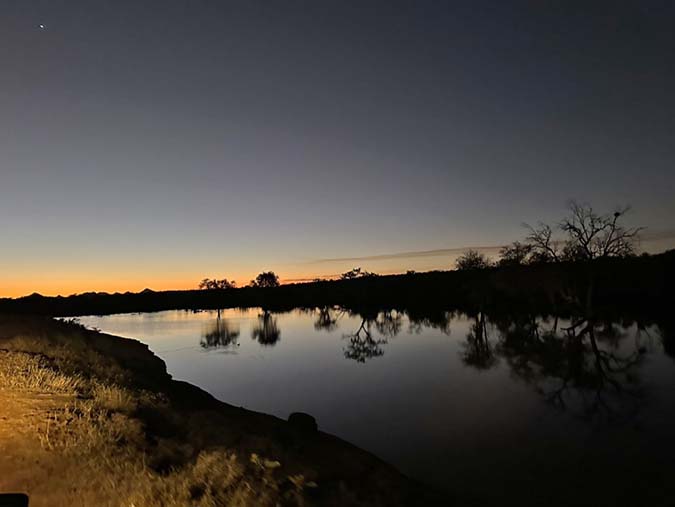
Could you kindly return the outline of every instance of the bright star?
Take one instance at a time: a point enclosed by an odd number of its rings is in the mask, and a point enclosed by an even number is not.
[[[41,30],[44,30],[45,29],[45,25],[44,24],[40,24],[38,25]]]

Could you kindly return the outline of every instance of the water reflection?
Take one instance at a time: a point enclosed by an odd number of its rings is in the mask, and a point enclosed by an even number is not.
[[[332,332],[338,328],[338,321],[340,317],[346,313],[345,310],[338,308],[326,306],[318,309],[318,314],[314,324],[314,329],[318,331],[322,330],[323,331]]]
[[[371,327],[373,320],[367,317],[363,317],[360,325],[356,331],[350,334],[344,334],[342,337],[348,340],[348,344],[344,349],[344,355],[347,359],[351,359],[363,364],[368,360],[373,358],[382,356],[384,352],[382,345],[386,344],[387,340],[383,338],[375,338],[371,331]]]
[[[505,359],[515,377],[533,386],[543,397],[545,401],[560,409],[569,410],[587,419],[600,418],[611,421],[628,418],[637,413],[642,399],[638,376],[638,368],[645,350],[641,338],[644,334],[644,328],[640,325],[624,327],[608,322],[599,323],[583,319],[572,322],[558,331],[558,320],[554,319],[552,327],[549,319],[537,319],[531,316],[521,316],[517,318],[503,318],[494,322],[500,336],[495,352]],[[632,327],[637,328],[632,343],[627,338]]]
[[[461,355],[463,363],[478,369],[489,369],[497,364],[497,358],[494,353],[488,334],[487,323],[485,313],[481,312],[474,317],[474,321],[466,338]]]
[[[420,334],[426,329],[432,329],[437,330],[446,335],[450,335],[451,331],[451,321],[456,315],[454,312],[437,310],[433,311],[408,310],[406,313],[408,319],[409,329],[409,333]]]
[[[376,328],[380,334],[388,338],[393,338],[401,332],[403,314],[395,310],[391,310],[387,311],[383,311],[378,314],[375,319],[375,324]]]
[[[205,349],[213,349],[232,348],[238,346],[238,338],[240,334],[239,326],[231,323],[228,319],[222,318],[219,313],[218,318],[210,326],[206,327],[200,340],[200,346]]]
[[[264,310],[260,315],[259,313],[257,324],[252,328],[251,335],[252,339],[257,341],[260,345],[267,346],[273,346],[277,344],[281,336],[281,332],[277,323],[277,319],[270,311]]]
[[[587,419],[616,420],[633,416],[639,409],[643,398],[638,372],[644,353],[655,345],[647,324],[641,322],[577,319],[564,321],[557,317],[544,317],[525,313],[492,317],[484,312],[469,316],[451,311],[421,312],[403,312],[395,309],[382,311],[357,311],[328,306],[300,311],[312,316],[314,330],[332,332],[340,328],[340,319],[346,317],[344,326],[354,326],[351,331],[343,333],[343,354],[346,359],[362,363],[384,356],[388,342],[403,332],[406,319],[408,335],[417,335],[430,328],[450,336],[452,321],[463,322],[469,319],[468,331],[460,344],[459,354],[462,364],[472,369],[484,371],[496,368],[502,359],[514,378],[531,386],[549,404],[561,410],[568,410]],[[219,315],[202,333],[199,345],[205,349],[231,348],[239,346],[240,328]],[[268,310],[261,310],[251,328],[251,338],[263,346],[274,347],[280,342],[281,332],[276,314]],[[662,323],[657,327],[665,353],[673,355],[673,348],[668,326]]]
[[[352,313],[351,315],[360,317],[360,324],[354,332],[345,334],[344,333],[343,338],[348,340],[348,343],[344,349],[344,356],[348,359],[354,360],[360,363],[364,363],[369,360],[384,355],[383,345],[387,344],[389,339],[396,337],[401,331],[402,327],[403,315],[400,311],[393,310],[379,312],[375,311],[369,312]],[[375,332],[380,335],[375,336]]]
[[[143,341],[164,360],[173,377],[193,383],[225,402],[286,418],[293,411],[308,412],[318,419],[321,429],[351,442],[389,461],[411,476],[442,488],[462,485],[480,496],[486,489],[515,498],[524,491],[533,491],[531,505],[541,505],[559,485],[560,471],[575,470],[583,464],[584,473],[564,489],[572,494],[604,476],[603,485],[632,483],[628,469],[641,470],[640,477],[654,477],[654,485],[672,475],[672,468],[657,465],[672,462],[672,426],[675,422],[675,407],[672,402],[675,371],[672,318],[656,321],[632,316],[628,319],[573,316],[543,316],[535,312],[466,312],[444,309],[353,309],[330,306],[279,313],[269,309],[223,310],[219,319],[216,311],[155,313],[82,318],[82,323]],[[618,479],[608,477],[617,462],[626,473]],[[499,505],[498,501],[466,503],[472,505]],[[558,505],[577,505],[573,498]],[[491,477],[491,488],[485,488],[485,477]]]
[[[675,359],[675,325],[673,321],[666,321],[659,323],[659,330],[661,338],[664,351],[667,355],[674,359]]]

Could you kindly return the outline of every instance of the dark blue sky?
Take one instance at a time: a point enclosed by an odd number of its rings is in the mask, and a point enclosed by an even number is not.
[[[632,222],[657,231],[673,231],[675,172],[675,4],[669,1],[597,2],[284,1],[280,2],[69,0],[3,0],[0,10],[0,224],[3,240],[0,270],[0,294],[176,287],[192,286],[201,275],[234,277],[242,283],[260,269],[274,269],[287,279],[334,273],[358,261],[315,264],[315,260],[504,243],[522,236],[521,222],[559,219],[570,197],[610,211],[618,204],[633,204]],[[363,260],[364,267],[385,272],[452,266],[449,256]]]

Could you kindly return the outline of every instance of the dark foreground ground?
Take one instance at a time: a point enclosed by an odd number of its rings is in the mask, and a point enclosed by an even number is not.
[[[140,506],[145,505],[185,506],[360,505],[374,506],[453,505],[451,499],[441,498],[428,488],[415,483],[375,457],[335,437],[272,417],[221,403],[194,386],[170,379],[163,362],[139,342],[86,330],[76,325],[35,317],[0,317],[0,492],[28,492],[33,506],[80,505]]]

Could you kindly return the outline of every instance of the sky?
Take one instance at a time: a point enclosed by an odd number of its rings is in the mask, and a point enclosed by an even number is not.
[[[523,237],[522,222],[555,221],[563,217],[567,200],[576,199],[608,212],[630,203],[629,225],[647,226],[644,248],[656,251],[675,246],[675,30],[675,3],[668,1],[397,1],[53,0],[2,0],[0,7],[0,296],[195,287],[201,277],[227,277],[242,285],[262,270],[274,270],[286,281],[336,274],[355,266],[382,273],[451,268],[458,251],[469,246],[495,247]]]

